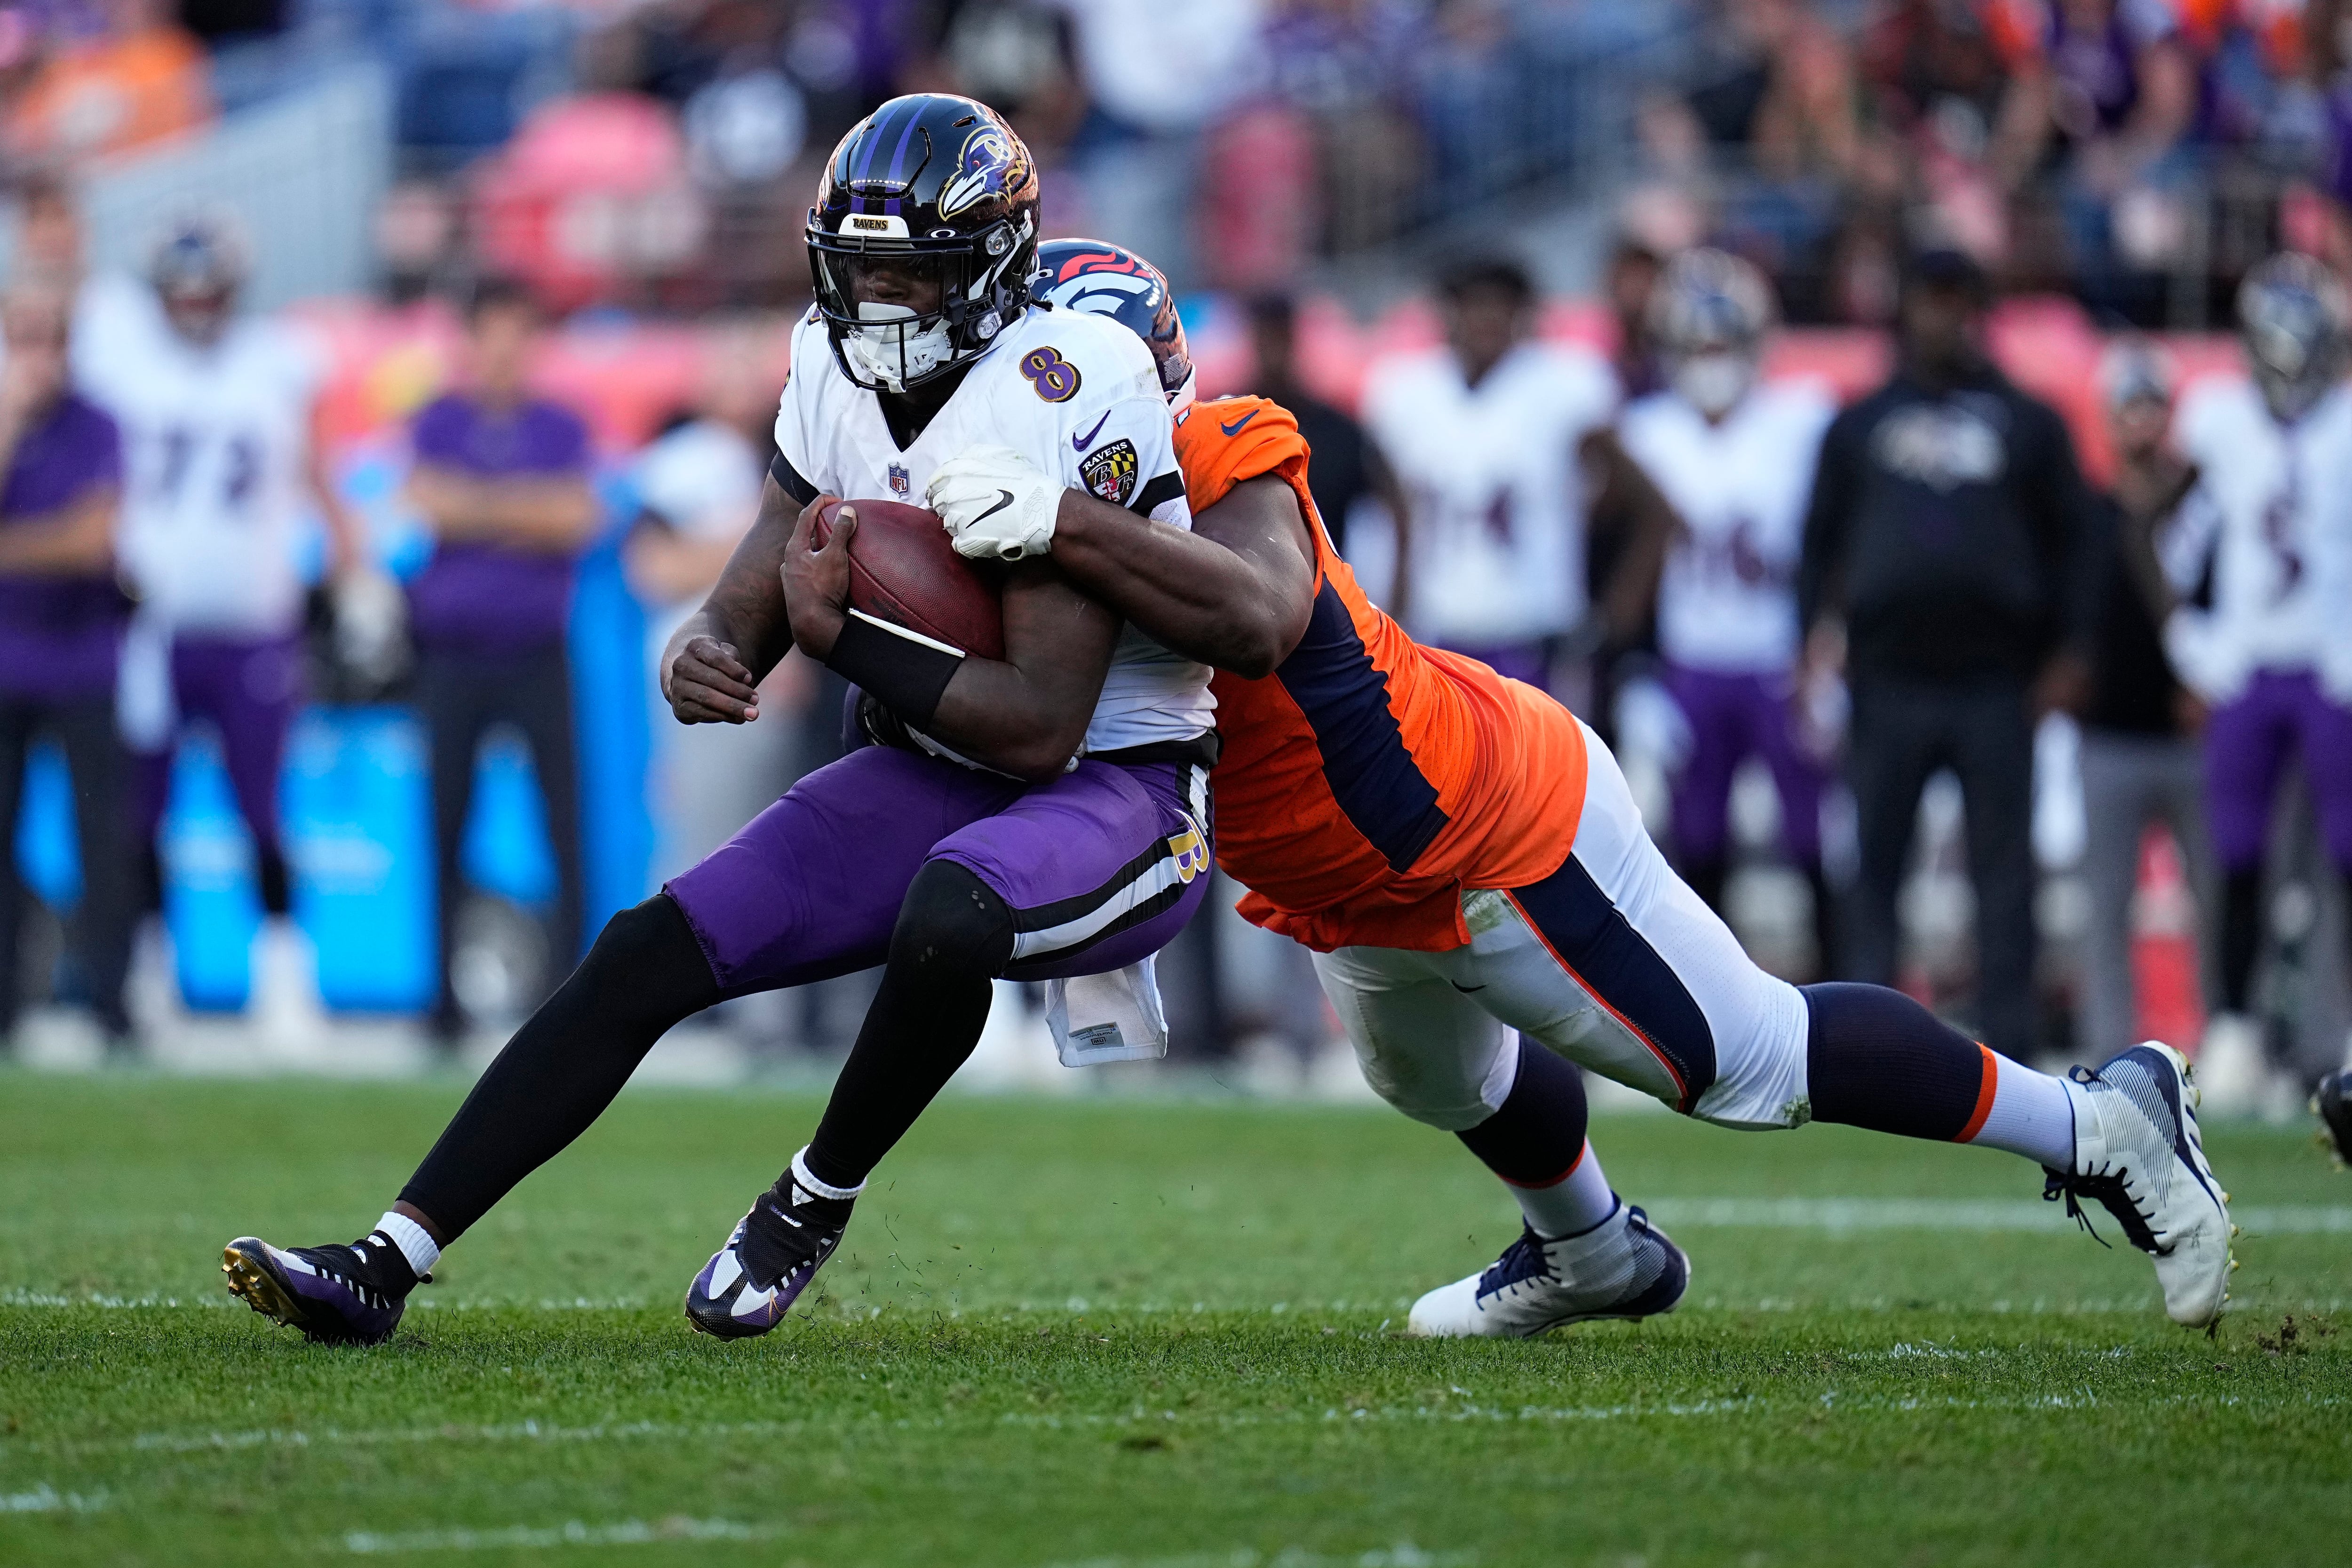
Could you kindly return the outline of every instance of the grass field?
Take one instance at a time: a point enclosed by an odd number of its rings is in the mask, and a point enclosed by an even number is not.
[[[1339,1565],[1569,1563],[2339,1563],[2352,1560],[2352,1185],[2297,1132],[2216,1130],[2215,1162],[2249,1220],[2235,1314],[2212,1341],[2165,1322],[2145,1260],[2063,1229],[2031,1172],[2009,1157],[1819,1129],[1740,1136],[1653,1116],[1601,1120],[1594,1135],[1616,1183],[1669,1227],[1695,1258],[1691,1297],[1675,1317],[1508,1343],[1428,1343],[1397,1336],[1411,1294],[1486,1262],[1517,1229],[1509,1205],[1453,1142],[1381,1110],[1193,1101],[950,1100],[879,1172],[815,1308],[765,1341],[726,1346],[689,1334],[677,1306],[688,1278],[814,1121],[814,1101],[776,1092],[638,1091],[454,1249],[386,1348],[325,1351],[270,1328],[221,1291],[219,1244],[247,1229],[286,1242],[349,1237],[378,1214],[461,1094],[456,1082],[390,1087],[0,1075],[0,1563],[250,1563],[356,1556],[575,1563]]]

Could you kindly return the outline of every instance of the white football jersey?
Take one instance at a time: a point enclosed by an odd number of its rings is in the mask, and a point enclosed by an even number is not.
[[[887,427],[877,394],[852,382],[838,366],[823,320],[812,311],[794,331],[792,365],[774,430],[778,449],[796,472],[820,490],[849,498],[887,498],[919,506],[936,467],[978,445],[998,445],[1020,452],[1046,475],[1151,519],[1190,530],[1191,516],[1172,445],[1172,419],[1149,349],[1134,333],[1107,318],[1032,305],[1004,330],[909,447],[900,449]],[[1092,753],[1196,737],[1215,725],[1209,671],[1129,626],[1123,629],[1083,745]]]
[[[1530,342],[1513,347],[1474,388],[1466,384],[1456,355],[1444,347],[1386,361],[1371,372],[1363,407],[1366,426],[1406,489],[1412,511],[1410,621],[1416,635],[1442,644],[1471,647],[1520,642],[1570,631],[1585,615],[1585,485],[1577,454],[1580,439],[1612,418],[1619,398],[1616,377],[1603,359],[1588,350]]]
[[[230,636],[268,637],[287,634],[299,624],[304,586],[299,556],[309,504],[306,489],[313,405],[324,371],[323,356],[296,330],[268,319],[240,319],[209,349],[191,344],[170,330],[158,314],[151,328],[111,333],[102,363],[91,365],[90,394],[119,419],[124,437],[126,472],[121,534],[121,556],[145,603],[176,629]]]
[[[1620,441],[1678,512],[1687,531],[1667,558],[1656,613],[1660,650],[1670,662],[1698,669],[1748,673],[1778,672],[1792,667],[1799,643],[1794,583],[1822,437],[1837,412],[1835,402],[1810,382],[1757,386],[1717,426],[1677,393],[1661,392],[1635,403],[1619,421]]]
[[[2352,549],[2352,392],[2339,385],[2294,425],[2281,426],[2249,380],[2232,377],[2205,380],[2189,389],[2176,415],[2173,439],[2200,475],[2167,545],[2168,566],[2188,601],[2167,627],[2167,645],[2184,680],[2208,700],[2231,699],[2260,669],[2308,669],[2319,663],[2331,625],[2337,638],[2344,629],[2321,603],[2325,584],[2345,575],[2333,558]]]

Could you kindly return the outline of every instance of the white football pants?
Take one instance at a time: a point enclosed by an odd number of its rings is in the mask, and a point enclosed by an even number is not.
[[[1461,894],[1471,945],[1440,953],[1358,946],[1316,955],[1316,968],[1373,1089],[1407,1116],[1450,1131],[1475,1127],[1500,1108],[1517,1075],[1511,1028],[1580,1064],[1703,1120],[1738,1129],[1791,1128],[1808,1121],[1807,1005],[1798,989],[1757,967],[1722,921],[1675,874],[1648,836],[1618,763],[1588,726],[1589,784],[1572,853],[1558,872],[1532,887]]]

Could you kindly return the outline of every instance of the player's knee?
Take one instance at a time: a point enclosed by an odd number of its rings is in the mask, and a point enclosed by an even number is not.
[[[719,1000],[719,993],[701,947],[679,906],[665,891],[611,916],[581,963],[572,982],[592,993],[598,1003],[632,1016],[642,1015],[683,1017]]]
[[[1483,1047],[1465,1050],[1424,1039],[1411,1041],[1352,1041],[1367,1085],[1393,1109],[1412,1120],[1444,1131],[1459,1132],[1479,1126],[1498,1110],[1511,1085],[1507,1067],[1517,1057],[1506,1053],[1498,1043],[1481,1042]]]
[[[939,975],[998,975],[1011,963],[1015,937],[1013,911],[1001,897],[968,868],[952,861],[937,859],[927,862],[915,877],[902,903],[890,946],[890,965],[913,973]]]

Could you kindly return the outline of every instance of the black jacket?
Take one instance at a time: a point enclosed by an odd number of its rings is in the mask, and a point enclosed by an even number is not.
[[[1949,390],[1932,391],[1904,371],[1836,418],[1824,437],[1807,521],[1798,586],[1801,624],[1810,628],[1824,614],[1843,615],[1848,631],[1848,668],[1858,680],[1875,675],[1940,680],[2030,677],[2061,642],[2087,654],[2101,589],[2097,525],[2063,417],[1987,364]]]

